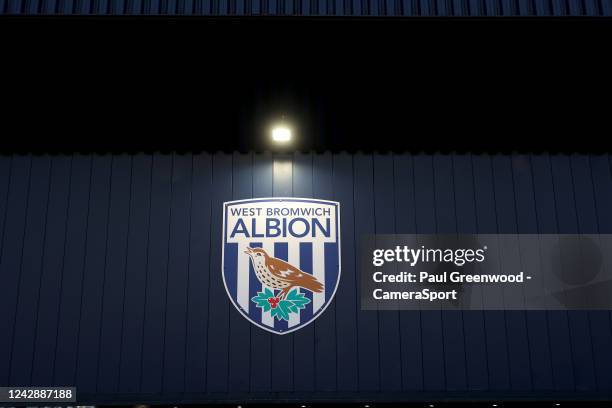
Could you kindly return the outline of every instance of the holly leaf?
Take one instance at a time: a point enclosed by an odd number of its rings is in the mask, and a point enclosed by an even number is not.
[[[272,308],[269,302],[268,303],[268,298],[273,297],[274,297],[274,293],[268,288],[265,288],[265,290],[257,293],[258,294],[251,299],[257,306],[257,307],[262,308],[264,312],[267,312]]]
[[[296,308],[295,312],[297,312],[297,309],[304,309],[311,301],[310,299],[306,298],[304,294],[298,292],[298,289],[293,289],[295,290],[290,291],[286,298],[286,300],[291,302],[294,307]]]
[[[271,315],[279,320],[284,320],[288,321],[290,312],[291,302],[290,302],[286,300],[281,300],[276,308],[272,309]]]
[[[288,321],[291,313],[299,313],[299,310],[304,309],[306,305],[312,301],[304,296],[304,294],[300,293],[297,288],[288,293],[285,299],[279,301],[279,302],[274,309],[268,301],[268,299],[275,296],[273,291],[266,287],[264,291],[258,292],[251,300],[260,308],[265,312],[271,311],[271,316],[276,319]]]

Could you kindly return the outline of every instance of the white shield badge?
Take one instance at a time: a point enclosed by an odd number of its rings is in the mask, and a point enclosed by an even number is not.
[[[223,210],[223,246],[222,273],[226,291],[233,304],[246,319],[265,330],[278,334],[286,334],[297,330],[312,322],[323,313],[334,297],[340,278],[340,207],[338,202],[304,198],[286,198],[272,197],[225,202]]]

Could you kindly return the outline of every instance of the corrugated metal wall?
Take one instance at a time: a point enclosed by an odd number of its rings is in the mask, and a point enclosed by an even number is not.
[[[510,233],[612,233],[612,180],[610,156],[563,156],[324,154],[204,154],[184,155],[0,156],[0,385],[77,385],[82,402],[234,401],[244,399],[314,400],[319,399],[378,400],[462,397],[587,398],[612,395],[612,333],[610,312],[520,312],[362,312],[359,308],[359,282],[356,276],[356,239],[363,233],[417,232]],[[315,323],[291,335],[275,336],[248,323],[230,304],[221,280],[221,237],[222,201],[263,196],[296,196],[338,200],[342,207],[342,278],[334,302]]]
[[[344,16],[534,16],[558,16],[569,15],[608,16],[612,15],[612,2],[608,0],[0,0],[0,12],[11,14],[105,14],[119,15],[126,14],[200,15],[223,16],[259,15]]]

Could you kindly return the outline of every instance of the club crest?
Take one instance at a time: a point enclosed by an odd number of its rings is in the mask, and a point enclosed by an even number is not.
[[[222,273],[226,291],[233,304],[246,319],[263,329],[278,334],[290,333],[309,324],[322,314],[334,297],[340,278],[340,210],[338,202],[304,198],[281,198],[273,197],[225,202],[223,209],[223,238]]]

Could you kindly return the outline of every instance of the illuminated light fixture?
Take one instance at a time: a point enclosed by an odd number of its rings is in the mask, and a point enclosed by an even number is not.
[[[285,143],[290,141],[292,136],[291,131],[288,127],[284,126],[280,125],[282,126],[275,126],[272,130],[272,137],[273,141],[280,143]]]

